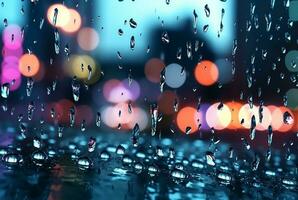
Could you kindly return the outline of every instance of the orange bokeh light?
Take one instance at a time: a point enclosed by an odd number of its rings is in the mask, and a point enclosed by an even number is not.
[[[191,127],[191,129],[190,133],[193,133],[198,130],[198,126],[199,124],[198,120],[200,116],[200,112],[199,114],[196,109],[192,107],[184,107],[178,112],[176,120],[178,128],[184,133],[186,132],[186,128],[189,127]]]
[[[151,58],[153,59],[148,60],[146,64],[145,65],[145,72],[144,70],[147,79],[150,81],[154,83],[159,83],[160,81],[160,74],[163,69],[165,66],[164,62],[160,59],[156,58]]]
[[[40,68],[40,64],[38,58],[33,54],[25,54],[20,58],[19,63],[19,70],[21,74],[27,77],[31,77],[36,75],[38,72]]]
[[[298,130],[298,110],[293,110],[292,113],[293,111],[295,121],[294,122],[293,126],[291,130],[294,132],[297,132]]]
[[[268,130],[269,125],[271,125],[272,121],[272,117],[270,109],[266,106],[263,106],[263,113],[262,111],[263,117],[262,121],[261,123],[259,118],[256,118],[257,124],[256,129],[262,131]],[[258,117],[260,117],[260,114],[258,114]],[[259,109],[259,105],[257,108]]]
[[[196,67],[194,73],[196,79],[201,85],[208,86],[212,85],[218,80],[219,74],[218,68],[214,62],[208,60],[204,60],[200,62],[196,65]]]
[[[272,120],[271,124],[274,131],[280,129],[281,125],[282,127],[283,121],[283,114],[279,108],[275,106],[271,105],[269,106],[268,107],[268,108],[271,112]]]
[[[272,126],[273,130],[279,131],[282,132],[286,132],[291,130],[291,129],[294,125],[294,123],[290,124],[285,124],[283,120],[283,116],[286,111],[287,111],[291,114],[293,118],[295,117],[292,111],[289,108],[282,106],[283,107],[269,106],[268,107],[271,112],[272,118]]]
[[[68,9],[70,17],[68,23],[61,27],[64,32],[69,33],[73,33],[78,31],[81,26],[82,21],[81,18],[80,14],[75,10],[73,9]]]
[[[242,106],[242,104],[237,102],[231,101],[233,102],[227,102],[226,104],[229,108],[231,112],[231,121],[227,128],[230,129],[238,129],[242,128],[242,127],[239,120],[239,111]]]

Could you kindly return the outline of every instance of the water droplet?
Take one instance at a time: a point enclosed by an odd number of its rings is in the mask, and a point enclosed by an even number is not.
[[[158,173],[159,169],[154,165],[149,165],[148,168],[148,173],[150,176],[154,176]]]
[[[96,117],[96,126],[99,127],[100,127],[101,123],[101,116],[100,112],[97,112]]]
[[[32,158],[33,164],[34,162],[37,166],[41,166],[44,165],[47,159],[47,157],[46,153],[40,150],[33,152],[32,154]]]
[[[33,139],[33,145],[34,147],[39,149],[40,148],[42,147],[42,144],[40,139],[36,137],[34,138]]]
[[[223,172],[219,172],[217,175],[217,178],[220,183],[228,185],[226,184],[230,184],[231,180],[232,180],[232,176],[228,173]]]
[[[121,37],[122,36],[124,32],[123,31],[122,29],[118,29],[118,33]]]
[[[127,155],[124,155],[122,159],[123,166],[124,165],[128,165],[132,164],[133,161],[131,157]]]
[[[139,162],[137,162],[134,164],[134,168],[136,172],[137,173],[139,173],[137,174],[141,173],[144,168],[143,164]]]
[[[1,85],[1,94],[2,98],[8,98],[10,90],[10,84],[9,83],[5,83]]]
[[[118,145],[116,149],[116,154],[120,155],[124,155],[125,151],[125,149],[122,145]]]
[[[135,46],[135,38],[133,35],[130,40],[130,46],[131,50],[134,50]]]
[[[213,152],[207,151],[205,155],[206,160],[207,164],[211,166],[215,166],[216,162],[215,164],[215,160],[214,153]]]
[[[269,146],[271,146],[272,142],[273,134],[272,126],[270,124],[268,127],[268,134],[267,141]]]
[[[207,18],[208,17],[210,16],[210,9],[207,3],[204,7],[204,10]]]
[[[77,82],[76,77],[74,77],[72,81],[72,89],[73,97],[74,101],[78,102],[77,101],[79,100],[80,94],[80,85],[78,81]]]
[[[254,140],[255,136],[256,128],[256,122],[255,115],[253,115],[251,119],[250,135],[250,139],[253,140]]]
[[[287,111],[283,113],[283,122],[286,124],[293,124],[294,120],[291,114]]]
[[[137,23],[132,17],[129,21],[129,24],[131,28],[136,28],[137,27]]]
[[[176,169],[175,169],[171,171],[171,174],[170,172],[172,179],[173,177],[174,182],[179,182],[177,183],[184,181],[187,177],[186,173],[182,170]]]
[[[79,167],[79,169],[84,170],[89,169],[91,168],[93,164],[91,160],[87,157],[80,157],[77,162],[77,163]]]
[[[26,93],[28,97],[31,96],[34,82],[34,81],[31,77],[27,79],[26,89]]]
[[[100,159],[105,160],[103,161],[108,161],[110,158],[110,154],[105,150],[101,152],[100,155]]]
[[[168,34],[165,30],[162,34],[161,38],[162,42],[167,43],[167,45],[170,41],[170,39]]]
[[[89,152],[93,152],[95,150],[96,144],[96,139],[92,137],[90,137],[88,144],[88,150]]]
[[[20,155],[12,153],[10,153],[5,155],[4,155],[2,159],[6,164],[11,165],[16,165],[22,163],[23,161],[22,157]]]
[[[255,158],[253,162],[252,163],[252,170],[255,171],[258,169],[260,162],[260,157],[256,154],[255,153]]]
[[[74,126],[75,122],[75,108],[72,106],[69,111],[70,125],[72,128]]]

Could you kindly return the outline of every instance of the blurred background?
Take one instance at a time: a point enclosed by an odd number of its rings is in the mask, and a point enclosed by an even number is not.
[[[0,27],[2,36],[1,45],[2,51],[1,62],[2,106],[0,118],[2,122],[15,123],[21,121],[33,127],[45,121],[54,126],[70,126],[70,108],[76,112],[75,128],[97,128],[96,121],[101,121],[99,131],[108,131],[125,132],[130,131],[137,122],[141,129],[150,133],[154,119],[152,108],[156,107],[158,111],[155,117],[157,121],[156,135],[188,134],[193,137],[212,131],[220,132],[232,140],[231,132],[247,135],[251,127],[253,115],[256,119],[256,131],[267,133],[269,126],[282,137],[289,137],[285,133],[295,133],[298,129],[298,113],[296,109],[298,105],[297,72],[296,62],[298,58],[297,42],[297,1],[282,0],[278,1],[246,1],[240,3],[234,0],[197,1],[157,0],[150,1],[128,0],[43,1],[33,0],[0,1],[0,17],[3,22]],[[26,119],[29,111],[35,111],[31,119]]]
[[[297,199],[298,81],[298,34],[298,0],[238,0],[53,0],[49,1],[35,0],[0,0],[0,49],[0,81],[1,89],[0,106],[0,196],[4,199],[118,199],[209,199]]]

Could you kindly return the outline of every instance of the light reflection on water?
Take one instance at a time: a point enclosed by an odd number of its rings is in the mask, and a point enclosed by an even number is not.
[[[79,134],[75,139],[66,137],[61,141],[45,145],[44,149],[51,149],[57,153],[49,162],[40,166],[35,165],[30,159],[30,153],[32,149],[27,141],[15,141],[10,149],[5,149],[9,152],[16,147],[22,149],[23,163],[16,166],[9,166],[2,161],[0,169],[0,199],[46,199],[50,200],[71,199],[84,199],[88,200],[95,199],[270,199],[274,198],[285,199],[297,199],[297,183],[295,178],[297,171],[296,157],[290,162],[283,162],[280,153],[273,151],[273,163],[262,164],[257,171],[251,171],[251,163],[253,156],[248,153],[246,160],[242,159],[236,160],[228,159],[224,153],[229,149],[227,144],[221,143],[217,145],[218,151],[215,155],[216,167],[208,166],[204,158],[204,152],[210,148],[210,144],[204,140],[183,141],[168,139],[150,141],[152,146],[148,145],[145,136],[138,147],[132,147],[129,141],[129,134],[107,134],[96,137],[97,143],[97,149],[91,153],[86,150],[89,136],[95,133],[86,133],[86,135]],[[92,163],[91,169],[80,170],[77,162],[78,158],[86,156]],[[116,154],[117,145],[115,145],[115,140],[125,148],[125,155]],[[175,159],[170,159],[169,147],[175,147]],[[109,155],[109,159],[101,159],[99,155],[104,151]],[[155,153],[155,148],[159,148],[159,157]],[[126,164],[123,160],[123,156],[127,156]],[[74,151],[79,152],[75,158]],[[245,154],[245,152],[237,152],[237,154]]]

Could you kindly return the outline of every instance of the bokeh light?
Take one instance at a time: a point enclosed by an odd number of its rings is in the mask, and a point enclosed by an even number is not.
[[[229,83],[233,78],[232,67],[232,63],[227,59],[219,59],[215,61],[215,63],[218,68],[219,73],[218,82],[222,83],[223,84]]]
[[[273,130],[281,132],[286,132],[290,130],[294,125],[294,123],[289,124],[285,124],[284,121],[284,114],[285,112],[289,112],[295,121],[294,114],[289,108],[283,106],[279,107],[277,107],[272,105],[268,107],[271,112],[272,118],[272,126]]]
[[[283,123],[283,114],[281,110],[276,106],[271,105],[266,107],[271,111],[272,120],[271,125],[273,130],[275,131],[280,129]]]
[[[73,102],[70,100],[66,99],[62,99],[57,102],[57,104],[60,106],[58,107],[63,109],[60,110],[59,117],[59,123],[62,124],[69,124],[69,112],[70,108],[75,106]]]
[[[69,112],[69,108],[63,108],[59,103],[55,102],[47,102],[49,103],[45,104],[45,112],[42,112],[43,117],[49,122],[53,122],[54,121],[59,122],[61,114],[61,112],[62,114],[64,109],[68,109]],[[52,116],[52,111],[54,111],[54,115],[56,116]]]
[[[19,58],[14,56],[7,56],[3,58],[2,66],[3,65],[9,65],[18,66],[19,60]]]
[[[186,79],[186,71],[184,70],[183,69],[181,65],[175,63],[171,63],[173,64],[168,65],[165,70],[165,81],[168,86],[172,88],[178,88],[182,86],[185,83]]]
[[[206,120],[209,127],[212,128],[212,127],[217,130],[221,130],[225,128],[230,124],[232,116],[231,112],[228,106],[224,104],[222,106],[219,110],[218,107],[220,103],[215,103],[209,107],[206,113]]]
[[[16,90],[20,87],[21,83],[21,74],[20,74],[18,69],[17,66],[13,67],[12,66],[5,65],[2,67],[1,80],[1,84],[8,83],[10,83],[10,90],[12,91]]]
[[[88,105],[78,105],[80,106],[76,106],[76,112],[77,112],[76,116],[76,120],[75,124],[78,126],[80,126],[83,121],[84,119],[86,123],[86,126],[91,125],[89,124],[94,123],[94,114],[95,114],[92,108]]]
[[[14,50],[19,49],[21,48],[23,40],[21,28],[17,25],[13,25],[13,24],[6,27],[3,32],[3,41],[5,48]]]
[[[105,98],[108,102],[117,103],[124,102],[128,101],[132,99],[132,96],[130,92],[123,86],[122,82],[116,79],[112,79],[107,81],[106,81],[103,87],[103,94]]]
[[[136,80],[132,79],[128,80],[130,79],[125,79],[121,82],[122,84],[125,88],[125,89],[129,91],[130,95],[130,100],[134,101],[138,99],[140,95],[140,88],[139,84]]]
[[[190,134],[191,133],[197,132],[199,124],[198,119],[201,119],[202,117],[201,115],[195,108],[191,107],[184,107],[178,112],[176,120],[178,128],[184,133],[186,133],[186,128],[189,127],[191,128]]]
[[[152,58],[146,62],[144,70],[146,77],[148,80],[154,83],[159,83],[160,81],[160,76],[161,72],[165,66],[164,62],[161,59],[157,58]]]
[[[209,132],[210,128],[207,123],[206,118],[206,113],[208,109],[211,105],[206,103],[201,103],[199,111],[200,115],[199,116],[199,122],[198,122],[200,126],[200,130],[206,131],[208,130]]]
[[[167,90],[160,94],[160,96],[158,98],[158,106],[160,111],[164,114],[165,114],[169,115],[174,113],[175,111],[174,106],[175,100],[176,98],[178,104],[179,102],[178,96],[175,93],[175,92],[168,90]]]
[[[94,59],[91,57],[87,55],[72,55],[69,60],[70,61],[66,62],[65,68],[64,68],[68,74],[72,77],[75,76],[83,81],[88,84],[92,84],[98,81],[101,75],[101,68],[99,64],[95,63]],[[89,73],[88,66],[90,66],[91,70],[91,74],[90,75]]]
[[[293,126],[291,130],[293,132],[297,132],[298,130],[298,110],[292,110],[293,114],[294,114],[294,118],[295,120]]]
[[[82,21],[81,18],[80,14],[75,10],[73,9],[68,9],[69,15],[69,19],[68,23],[63,26],[62,25],[62,30],[67,33],[74,33],[78,31],[80,29]]]
[[[129,123],[133,121],[134,117],[132,113],[129,113],[128,104],[126,103],[120,103],[113,106],[109,106],[105,107],[102,111],[103,122],[108,126],[112,128],[117,128],[120,123],[122,126]]]
[[[133,118],[128,124],[128,128],[132,130],[137,122],[141,131],[146,129],[148,125],[148,116],[146,112],[141,108],[135,107],[133,107],[132,110],[133,110],[131,114],[132,114]]]
[[[219,72],[217,66],[212,62],[208,60],[203,60],[197,64],[194,72],[196,80],[202,85],[204,86],[208,86],[213,85],[217,81],[219,76]]]
[[[99,42],[99,36],[95,29],[87,27],[83,27],[85,28],[80,29],[79,33],[78,31],[77,40],[79,45],[81,49],[88,51],[92,51],[93,50],[98,46]]]
[[[23,51],[22,47],[21,47],[17,49],[10,49],[4,46],[2,50],[2,53],[3,57],[11,57],[11,56],[19,58],[20,57],[23,55]]]
[[[240,122],[243,121],[242,126],[247,129],[251,127],[251,120],[253,115],[254,115],[256,120],[256,124],[260,123],[259,122],[259,114],[258,107],[254,105],[253,105],[251,109],[249,105],[250,104],[246,104],[242,106],[239,111],[239,120]]]
[[[21,73],[23,75],[27,77],[31,77],[37,74],[39,70],[40,66],[40,64],[38,58],[33,54],[25,54],[20,58],[19,63],[19,70]]]
[[[298,72],[298,50],[292,50],[288,52],[285,57],[285,64],[288,70],[292,72]]]
[[[256,129],[262,131],[268,130],[269,125],[273,124],[272,123],[272,117],[270,109],[266,106],[261,107],[263,108],[262,114],[263,116],[261,123],[259,118],[256,118],[257,124]],[[258,114],[258,117],[260,117],[260,114]],[[259,109],[259,106],[256,108]]]
[[[69,23],[70,19],[70,15],[69,10],[67,7],[62,4],[54,4],[48,8],[47,12],[47,16],[48,22],[52,25],[56,27],[61,27],[65,26]],[[55,16],[55,9],[59,10],[58,11],[56,15],[56,24],[54,24]]]
[[[243,128],[240,123],[239,116],[239,111],[242,106],[242,104],[238,102],[232,101],[231,102],[227,102],[226,104],[229,108],[231,112],[231,121],[228,127],[226,128],[233,129],[238,129]]]
[[[297,109],[298,107],[298,89],[296,88],[292,88],[288,90],[286,94],[288,100],[287,103],[288,101],[288,106],[293,109]]]

